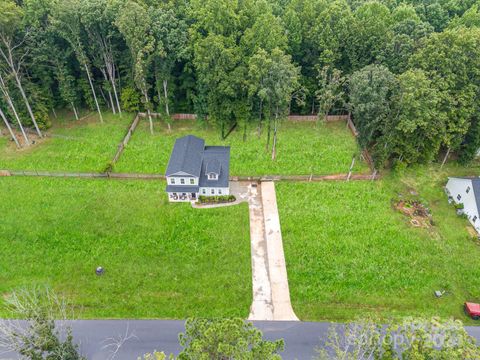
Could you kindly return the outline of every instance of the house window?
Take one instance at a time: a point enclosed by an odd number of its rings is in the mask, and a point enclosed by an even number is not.
[[[215,191],[212,187],[211,192],[211,194],[214,195],[215,193]]]
[[[170,180],[171,184],[175,184],[175,178],[171,178]]]
[[[185,184],[185,179],[183,178],[181,178],[180,181],[182,185]]]
[[[469,193],[470,189],[471,189],[469,185],[466,190],[466,193]]]
[[[219,196],[220,195],[222,194],[222,190],[220,188],[218,191]]]
[[[211,179],[216,179],[217,178],[216,174],[212,173],[210,173],[209,175],[208,173],[208,178]]]
[[[461,200],[461,196],[459,193],[457,196],[457,200]]]
[[[195,181],[192,177],[190,180],[190,184],[192,185],[196,182]]]
[[[202,194],[206,194],[206,190],[204,189],[202,189]]]
[[[477,216],[475,215],[472,219],[473,223],[474,222],[477,220]]]

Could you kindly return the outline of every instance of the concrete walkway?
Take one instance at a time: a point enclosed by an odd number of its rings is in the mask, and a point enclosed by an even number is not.
[[[264,182],[260,184],[252,183],[248,188],[248,196],[250,220],[251,253],[252,257],[252,281],[253,299],[248,320],[276,320],[295,321],[299,320],[295,314],[291,305],[286,267],[284,255],[280,224],[276,199],[275,187],[273,182]]]
[[[261,186],[265,232],[265,236],[267,245],[268,261],[273,307],[273,320],[294,321],[299,321],[298,317],[294,313],[291,303],[289,289],[287,272],[279,217],[274,182],[262,182]]]
[[[248,188],[248,197],[250,221],[251,254],[252,268],[252,279],[253,301],[250,309],[249,320],[274,320],[273,313],[272,293],[271,289],[268,262],[267,245],[265,235],[264,219],[262,199],[261,187],[255,183],[251,183]]]

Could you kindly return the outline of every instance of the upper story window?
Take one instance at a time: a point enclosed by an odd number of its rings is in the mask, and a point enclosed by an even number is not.
[[[195,184],[195,181],[192,177],[190,180],[190,184],[192,185]]]
[[[171,184],[175,184],[175,178],[170,178],[170,182]]]
[[[470,187],[469,185],[466,190],[466,193],[469,193],[471,188]]]
[[[185,180],[186,179],[182,178],[181,177],[180,182],[182,185],[185,184]]]
[[[457,200],[461,200],[461,196],[459,193],[457,196]]]
[[[209,173],[208,175],[208,179],[212,180],[216,180],[217,178],[217,174],[213,173]]]

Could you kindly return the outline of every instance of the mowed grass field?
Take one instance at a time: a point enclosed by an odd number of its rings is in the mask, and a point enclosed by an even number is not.
[[[40,140],[40,142],[32,146],[17,150],[14,144],[8,141],[6,137],[0,138],[0,169],[20,170],[98,172],[105,169],[115,154],[118,145],[127,131],[128,126],[133,119],[133,115],[125,113],[122,116],[104,112],[104,124],[100,123],[98,115],[94,114],[86,119],[78,121],[71,119],[66,120],[62,115],[59,119],[53,120],[53,127],[47,131],[53,136]]]
[[[150,134],[146,118],[138,127],[127,147],[122,157],[115,167],[115,171],[131,173],[165,173],[171,151],[176,138],[186,135],[191,134],[205,139],[207,145],[218,145],[231,146],[231,161],[230,174],[235,175],[297,175],[347,173],[351,164],[353,155],[358,156],[354,171],[358,173],[368,173],[368,168],[366,164],[359,160],[359,150],[355,139],[347,128],[344,122],[331,123],[293,122],[280,122],[278,136],[277,160],[271,161],[271,152],[265,149],[267,136],[265,127],[260,138],[257,134],[257,129],[253,127],[247,130],[247,140],[243,142],[243,130],[238,128],[222,142],[219,130],[204,126],[191,120],[174,121],[170,133],[164,122],[156,121],[154,135]]]
[[[14,289],[42,285],[48,286],[65,296],[76,309],[76,316],[83,318],[169,318],[182,319],[192,316],[212,317],[247,316],[252,299],[251,290],[249,224],[247,204],[217,209],[192,209],[190,204],[168,204],[164,191],[165,183],[161,181],[126,181],[12,177],[0,179],[0,301]],[[105,274],[99,277],[94,274],[97,266],[105,267]],[[0,304],[0,317],[7,315]]]
[[[454,207],[448,204],[443,188],[449,174],[469,175],[480,174],[479,169],[452,167],[443,171],[433,168],[419,168],[401,175],[389,175],[382,181],[370,182],[278,183],[277,192],[292,302],[297,315],[303,320],[322,320],[345,321],[369,314],[375,314],[384,317],[417,315],[455,317],[472,324],[463,314],[463,302],[468,301],[480,302],[480,243],[473,234],[468,231],[469,224],[466,220],[457,216]],[[412,227],[407,217],[392,208],[392,199],[398,199],[398,194],[416,199],[430,207],[435,225],[429,229]],[[438,299],[434,297],[434,290],[447,290],[446,294]]]

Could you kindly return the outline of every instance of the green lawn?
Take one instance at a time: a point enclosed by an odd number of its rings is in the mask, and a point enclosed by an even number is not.
[[[344,122],[323,124],[307,123],[282,122],[278,132],[278,151],[276,161],[272,161],[270,152],[265,151],[266,139],[266,129],[259,140],[255,127],[247,131],[247,141],[243,142],[243,133],[241,129],[236,130],[224,141],[220,140],[219,131],[211,128],[203,127],[193,121],[175,121],[171,132],[167,131],[166,125],[162,122],[155,122],[155,134],[151,135],[148,128],[148,121],[144,120],[139,126],[115,169],[119,172],[156,173],[165,173],[166,168],[172,147],[176,138],[186,135],[191,134],[204,138],[208,145],[231,145],[231,165],[230,174],[235,175],[271,175],[275,174],[294,175],[344,173],[348,172],[353,156],[359,152],[355,139],[346,127]],[[368,168],[365,163],[358,160],[354,172],[368,172]]]
[[[81,121],[67,120],[61,116],[53,122],[53,127],[47,132],[54,136],[42,140],[33,146],[19,150],[5,138],[0,138],[0,169],[25,170],[74,171],[93,172],[103,171],[107,166],[114,155],[120,142],[133,118],[133,114],[125,114],[121,117],[108,113],[104,113],[104,124],[100,123],[96,114]]]
[[[446,182],[447,174],[479,174],[479,168],[467,169],[451,166],[443,172],[433,168],[419,168],[401,175],[389,175],[380,182],[279,183],[277,191],[292,301],[297,315],[304,320],[324,320],[345,321],[361,315],[372,313],[385,317],[392,315],[429,315],[454,316],[468,322],[462,311],[463,302],[467,300],[480,302],[480,268],[478,261],[480,254],[479,242],[467,231],[468,222],[455,214],[455,210],[448,203],[442,187]],[[391,201],[400,195],[417,198],[430,207],[435,225],[431,230],[412,227],[407,218],[392,208]],[[449,292],[443,298],[435,299],[433,291],[445,289]]]
[[[237,316],[246,317],[251,303],[251,284],[249,222],[247,205],[205,210],[192,209],[189,204],[169,204],[164,192],[165,182],[127,181],[12,177],[0,179],[0,299],[16,288],[45,284],[67,297],[75,307],[80,318],[174,318],[181,319],[191,316]],[[97,277],[94,270],[99,265],[106,269],[105,276]],[[0,309],[0,316],[8,316]]]

